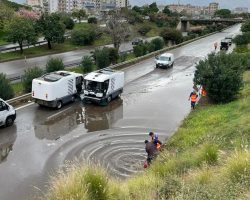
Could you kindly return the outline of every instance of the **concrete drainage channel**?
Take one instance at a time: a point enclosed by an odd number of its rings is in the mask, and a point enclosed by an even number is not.
[[[133,60],[126,61],[115,65],[109,66],[109,68],[114,69],[120,70],[125,69],[125,68],[140,62],[147,59],[151,58],[170,50],[175,49],[198,40],[215,34],[223,31],[235,26],[235,25],[231,26],[230,26],[220,31],[218,31],[195,38],[173,46],[164,48],[160,50],[156,51],[140,57],[132,59]],[[32,101],[31,93],[30,93],[8,100],[7,101],[7,102],[15,107],[18,106],[25,104]]]

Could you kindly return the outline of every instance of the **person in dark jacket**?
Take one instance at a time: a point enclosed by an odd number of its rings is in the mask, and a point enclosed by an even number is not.
[[[158,152],[156,145],[152,142],[150,142],[147,140],[145,140],[145,149],[147,153],[147,161],[149,165],[156,156],[157,156]]]

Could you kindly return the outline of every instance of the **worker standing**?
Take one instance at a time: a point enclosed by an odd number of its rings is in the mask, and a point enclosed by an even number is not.
[[[206,91],[204,86],[202,86],[201,91],[202,98],[203,97],[207,96],[206,95]]]
[[[151,139],[151,143],[152,142],[156,145],[158,152],[160,150],[162,143],[159,139],[158,136],[158,134],[151,132],[150,131],[149,135]]]
[[[191,108],[194,109],[198,98],[198,96],[195,90],[194,89],[192,93],[191,91],[191,93],[188,100],[192,99],[191,100]]]
[[[218,44],[219,43],[215,42],[214,45],[215,50],[217,50]]]
[[[151,163],[153,159],[157,156],[158,152],[158,151],[155,144],[154,143],[147,140],[145,140],[145,149],[147,153],[147,159],[145,164],[144,162],[144,168],[147,168]]]

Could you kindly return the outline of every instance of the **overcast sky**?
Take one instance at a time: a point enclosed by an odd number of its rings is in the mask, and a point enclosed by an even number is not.
[[[220,6],[220,8],[226,8],[233,9],[236,7],[248,7],[250,10],[250,0],[180,0],[179,1],[181,4],[185,4],[189,3],[195,5],[208,5],[210,1],[211,2],[218,2]],[[134,5],[138,5],[140,6],[146,3],[158,2],[156,3],[158,4],[164,4],[178,3],[178,1],[178,0],[130,0],[131,4]],[[13,0],[13,1],[21,3],[23,3],[26,1],[24,0]]]

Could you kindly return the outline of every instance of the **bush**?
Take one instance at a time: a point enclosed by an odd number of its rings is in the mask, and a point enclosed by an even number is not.
[[[88,23],[95,24],[97,24],[97,18],[95,17],[91,17],[89,18],[88,19]]]
[[[165,42],[172,41],[177,44],[181,43],[183,41],[183,37],[181,32],[177,30],[173,29],[166,28],[168,29],[164,29],[161,33],[161,35],[165,41]]]
[[[92,29],[84,29],[74,30],[71,35],[71,40],[73,44],[82,46],[85,45],[89,45],[93,44],[93,43],[97,36],[97,34],[95,30],[91,28]]]
[[[65,67],[61,59],[59,58],[51,58],[47,61],[46,68],[46,72],[48,72],[48,73],[56,71],[63,70]]]
[[[248,20],[242,25],[241,30],[243,32],[250,32],[250,20]]]
[[[94,62],[93,64],[92,60],[90,56],[84,56],[82,59],[80,66],[81,69],[83,73],[88,73],[94,70]]]
[[[197,68],[195,72],[194,83],[198,85],[202,85],[206,88],[208,97],[215,102],[220,103],[225,103],[230,101],[234,99],[238,93],[242,85],[242,75],[244,67],[244,61],[242,57],[237,54],[224,54],[226,53],[214,54],[209,54],[207,59],[203,61],[200,61],[196,68]]]
[[[96,64],[99,69],[105,68],[109,66],[111,62],[110,61],[109,52],[109,48],[104,48],[100,50],[95,50],[94,55],[95,60]]]
[[[109,57],[110,61],[112,64],[116,64],[119,58],[119,54],[118,49],[114,48],[109,48]]]
[[[14,97],[14,92],[12,88],[8,79],[7,79],[5,74],[1,73],[0,74],[0,98],[5,99],[3,100],[7,100],[10,99]]]
[[[237,45],[245,45],[249,43],[250,43],[250,32],[245,32],[247,33],[243,33],[242,35],[237,35],[233,40],[233,42]]]
[[[26,70],[25,69],[25,73],[22,78],[22,82],[25,92],[31,92],[32,86],[32,80],[35,78],[37,78],[43,75],[43,73],[44,73],[42,69],[38,67],[32,67],[34,68],[30,68]]]
[[[68,16],[63,16],[62,19],[63,24],[64,24],[66,29],[73,30],[75,24],[72,18]]]
[[[137,45],[133,47],[133,51],[136,57],[140,57],[141,56],[146,55],[147,51],[147,45],[145,44],[140,44],[138,45]]]
[[[164,41],[160,38],[156,38],[154,39],[150,42],[150,43],[154,45],[155,46],[154,51],[156,51],[162,49],[164,46]]]
[[[151,29],[152,28],[148,25],[143,25],[143,26],[139,28],[138,32],[143,36],[145,36]]]

